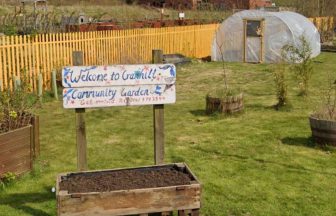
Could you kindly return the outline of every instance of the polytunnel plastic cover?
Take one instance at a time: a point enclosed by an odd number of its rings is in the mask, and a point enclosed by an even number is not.
[[[317,57],[320,53],[321,48],[320,39],[320,34],[312,22],[305,17],[297,13],[291,12],[270,12],[258,10],[246,10],[234,14],[224,21],[219,27],[215,35],[212,47],[212,60],[217,61],[240,62],[244,61],[244,55],[246,62],[261,62],[261,57],[263,62],[270,63],[275,63],[281,61],[281,50],[286,45],[299,45],[300,41],[299,39],[302,35],[306,38],[312,49],[312,57]],[[245,37],[244,20],[263,20],[264,24],[263,31],[263,37]],[[260,54],[261,51],[263,55]]]

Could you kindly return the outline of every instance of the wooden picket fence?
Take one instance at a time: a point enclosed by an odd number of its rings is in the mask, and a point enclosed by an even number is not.
[[[334,17],[315,17],[313,18],[309,18],[310,21],[313,22],[316,27],[319,31],[320,33],[322,32],[333,31],[333,30],[335,27],[335,22]]]
[[[6,36],[0,37],[0,89],[13,89],[14,85],[15,79],[21,77],[25,74],[31,84],[34,91],[37,91],[37,78],[40,73],[43,77],[43,84],[44,88],[49,88],[51,77],[51,71],[55,69],[58,71],[64,66],[69,66],[73,64],[71,56],[73,51],[84,51],[84,65],[99,65],[141,63],[149,63],[151,59],[153,49],[161,49],[166,53],[179,53],[191,57],[201,58],[210,55],[211,51],[211,44],[218,24],[202,25],[146,29],[117,30],[111,31],[82,32],[70,33],[41,34],[33,36]]]

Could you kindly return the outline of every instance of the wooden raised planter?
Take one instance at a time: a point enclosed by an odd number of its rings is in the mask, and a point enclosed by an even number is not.
[[[243,99],[243,95],[242,93],[235,96],[229,96],[225,98],[221,98],[213,97],[208,95],[206,98],[206,112],[207,114],[211,114],[216,112],[223,113],[233,113],[237,112],[242,111],[244,107]]]
[[[309,119],[312,132],[312,136],[316,143],[321,144],[329,144],[335,146],[336,146],[336,121],[324,120],[316,118],[312,116],[310,116]]]
[[[31,170],[33,163],[33,159],[39,155],[39,117],[34,117],[31,122],[31,125],[2,134],[0,134],[0,178],[6,173],[10,172],[18,175]]]
[[[185,215],[189,210],[193,216],[199,216],[200,202],[201,186],[197,179],[192,173],[186,164],[182,163],[174,164],[134,168],[95,171],[60,174],[57,179],[56,192],[58,212],[58,216],[85,216],[94,215],[98,216],[137,215],[147,215],[153,213],[160,213],[163,215],[169,215],[169,212],[178,211],[179,215]],[[162,183],[176,178],[170,178],[166,175],[156,174],[160,177],[152,177],[157,172],[162,172],[165,170],[173,170],[174,175],[183,175],[186,179],[184,184],[179,184],[166,186]],[[72,185],[85,185],[82,180],[77,179],[83,179],[86,181],[92,181],[89,179],[97,179],[97,183],[92,186],[92,182],[87,184],[87,190],[83,189],[78,190]],[[107,182],[112,185],[105,186],[109,189],[96,189],[106,184],[100,183],[111,174],[113,179]],[[128,180],[132,183],[148,184],[145,186],[140,186],[136,188],[127,185]],[[153,186],[147,182],[153,179],[161,186]],[[131,180],[121,178],[122,173],[127,176],[131,176]],[[81,184],[75,184],[75,182],[81,181]],[[163,182],[158,179],[163,178]]]

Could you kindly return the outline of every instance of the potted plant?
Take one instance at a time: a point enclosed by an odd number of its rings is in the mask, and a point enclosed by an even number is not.
[[[216,45],[218,46],[222,63],[223,81],[223,85],[221,85],[221,88],[208,93],[206,97],[206,113],[209,114],[215,113],[215,112],[228,114],[237,112],[242,111],[244,107],[243,98],[243,94],[240,90],[233,88],[228,85],[227,70],[225,61],[224,57],[223,48],[224,43],[219,42],[216,33]]]
[[[0,177],[9,172],[17,174],[20,174],[26,171],[31,170],[33,158],[37,155],[39,150],[38,121],[38,117],[33,114],[33,109],[37,103],[37,97],[31,93],[31,87],[26,76],[22,76],[22,80],[17,79],[14,83],[14,89],[10,90],[8,89],[0,92],[0,168]]]
[[[328,144],[336,146],[336,80],[332,82],[330,78],[329,80],[328,87],[323,94],[324,96],[323,102],[321,106],[309,117],[310,125],[312,132],[312,136],[316,143],[324,145]]]

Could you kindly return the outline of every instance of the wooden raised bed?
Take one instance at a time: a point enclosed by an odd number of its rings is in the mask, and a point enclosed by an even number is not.
[[[186,164],[182,163],[174,164],[145,167],[122,169],[107,170],[83,172],[60,174],[57,179],[56,192],[58,212],[58,216],[84,216],[95,215],[99,216],[134,215],[149,215],[152,213],[161,213],[161,215],[169,215],[169,212],[178,211],[179,215],[187,215],[188,211],[194,216],[199,216],[200,202],[201,186],[197,179],[192,173]],[[175,176],[181,176],[184,178],[184,184],[179,184],[174,182]],[[172,172],[173,177],[168,177],[167,172]],[[153,182],[159,185],[154,186],[147,181]],[[167,181],[175,185],[165,185]],[[92,185],[92,179],[98,183]],[[123,178],[123,175],[132,177]],[[147,186],[140,186],[145,183]],[[140,184],[135,186],[131,184]],[[109,181],[104,181],[109,178]],[[83,183],[86,181],[90,183]]]
[[[39,155],[39,117],[34,117],[31,122],[31,125],[15,130],[6,133],[0,134],[0,177],[9,172],[18,175],[31,170],[33,163],[33,159]]]
[[[316,143],[321,144],[329,144],[335,146],[336,146],[336,121],[325,120],[316,118],[312,116],[310,116],[309,119],[312,132],[312,136]]]

